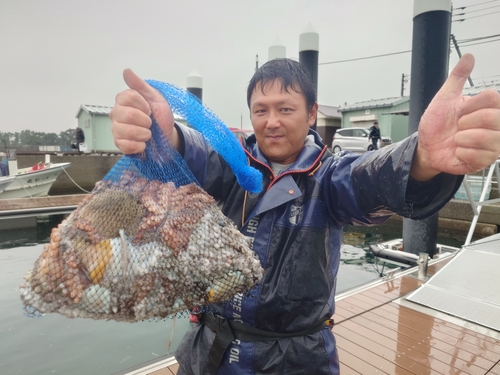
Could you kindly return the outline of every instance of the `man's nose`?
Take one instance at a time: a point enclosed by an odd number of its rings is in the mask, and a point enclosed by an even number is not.
[[[280,126],[280,122],[279,115],[276,111],[269,111],[269,116],[268,114],[267,122],[266,126],[269,128],[275,128]]]

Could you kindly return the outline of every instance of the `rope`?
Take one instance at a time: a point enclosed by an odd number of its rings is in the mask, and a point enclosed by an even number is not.
[[[67,172],[64,167],[63,170],[68,177],[78,188],[87,193],[89,193],[91,192],[84,189],[75,182]]]

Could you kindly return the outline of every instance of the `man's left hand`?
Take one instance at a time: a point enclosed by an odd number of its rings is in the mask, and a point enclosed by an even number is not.
[[[462,96],[463,87],[474,66],[474,59],[472,55],[466,54],[461,58],[440,90],[429,105],[421,119],[419,126],[419,140],[411,171],[412,178],[422,181],[428,180],[442,172],[459,175],[475,172],[485,168],[497,160],[500,154],[500,94],[493,90],[485,90],[475,96]]]

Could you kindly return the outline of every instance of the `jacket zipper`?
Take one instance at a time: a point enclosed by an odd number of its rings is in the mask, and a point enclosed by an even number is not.
[[[287,171],[277,177],[269,166],[261,162],[255,158],[245,149],[245,151],[250,159],[260,165],[264,167],[270,172],[271,176],[271,181],[266,190],[267,192],[273,186],[276,181],[286,175],[293,174],[302,173],[306,173],[312,171],[316,172],[316,165],[321,162],[320,160],[326,151],[328,147],[325,145],[323,149],[319,155],[309,168],[302,170],[295,170]],[[318,167],[319,169],[319,164]]]

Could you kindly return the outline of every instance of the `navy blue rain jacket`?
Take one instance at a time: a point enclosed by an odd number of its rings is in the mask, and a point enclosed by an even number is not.
[[[263,193],[250,194],[240,187],[228,165],[206,145],[199,133],[183,126],[177,126],[184,141],[184,158],[201,184],[221,205],[222,212],[234,221],[242,233],[254,239],[253,249],[259,257],[265,272],[261,283],[247,295],[237,295],[224,304],[210,306],[216,313],[268,331],[281,332],[301,331],[318,322],[331,318],[335,308],[335,290],[344,225],[370,225],[382,223],[394,213],[415,219],[424,218],[438,211],[453,195],[461,183],[461,177],[442,174],[430,182],[418,183],[408,178],[411,162],[417,142],[417,135],[378,151],[357,155],[350,153],[332,155],[322,143],[317,133],[311,130],[316,144],[305,146],[294,163],[285,172],[275,176],[252,136],[246,140],[245,149],[252,166],[260,170],[264,177]],[[306,336],[259,342],[242,342],[235,340],[226,351],[218,374],[252,375],[257,374],[339,374],[339,365],[335,339],[329,328]],[[204,325],[198,324],[185,335],[176,353],[179,364],[189,374],[207,374],[207,355],[215,334]]]

